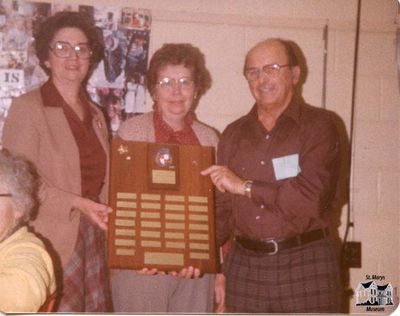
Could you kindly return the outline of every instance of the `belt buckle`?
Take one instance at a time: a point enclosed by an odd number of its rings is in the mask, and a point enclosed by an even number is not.
[[[272,255],[271,256],[276,254],[278,251],[278,243],[274,240],[269,240],[265,241],[268,243],[272,243],[274,247],[274,251],[270,253],[268,253],[268,255]]]

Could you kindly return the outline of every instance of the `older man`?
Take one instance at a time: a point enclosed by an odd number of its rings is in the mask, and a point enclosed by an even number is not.
[[[235,241],[225,260],[223,270],[226,280],[226,306],[228,312],[276,312],[280,313],[311,312],[338,312],[340,308],[340,282],[338,266],[333,245],[329,235],[329,211],[336,185],[339,155],[337,132],[328,112],[305,104],[295,96],[295,86],[299,81],[301,70],[291,42],[280,39],[269,39],[258,44],[249,51],[245,59],[244,73],[256,103],[249,113],[228,126],[221,137],[218,153],[218,164],[203,171],[203,175],[209,175],[220,193],[217,197],[217,237],[220,245],[232,235]]]

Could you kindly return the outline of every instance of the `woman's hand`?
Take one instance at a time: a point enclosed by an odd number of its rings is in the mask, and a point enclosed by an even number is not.
[[[149,276],[156,275],[165,275],[165,273],[164,271],[160,271],[155,268],[150,269],[148,268],[144,268],[140,270],[136,270],[137,273],[141,275],[145,275]]]
[[[226,308],[225,307],[225,293],[226,281],[225,276],[221,273],[217,273],[215,279],[214,291],[215,297],[215,304],[216,304],[215,308],[215,312],[218,313],[224,313]]]
[[[85,215],[94,223],[98,225],[101,229],[106,230],[108,229],[107,225],[108,221],[108,214],[112,212],[112,210],[109,206],[95,202],[89,199],[81,197],[76,197],[73,202],[73,208],[77,209]]]
[[[196,279],[200,277],[202,272],[198,269],[191,266],[183,268],[178,272],[176,271],[170,271],[166,273],[165,271],[161,271],[155,268],[150,269],[148,268],[144,268],[140,270],[137,270],[137,273],[141,275],[150,275],[148,276],[155,275],[163,275],[167,274],[172,276],[184,278],[189,279]]]
[[[190,267],[185,267],[180,270],[179,272],[175,271],[171,271],[167,273],[170,275],[172,275],[178,277],[189,279],[197,279],[201,277],[201,273],[200,269],[189,266]]]

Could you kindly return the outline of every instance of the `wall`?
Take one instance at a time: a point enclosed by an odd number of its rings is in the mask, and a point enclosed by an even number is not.
[[[198,118],[221,131],[227,124],[247,112],[253,102],[248,92],[247,85],[241,73],[245,52],[257,41],[270,36],[281,36],[296,41],[303,50],[307,61],[308,77],[303,89],[305,100],[317,106],[323,106],[324,27],[328,29],[326,93],[326,108],[338,114],[344,142],[348,141],[353,126],[352,143],[352,172],[350,198],[351,219],[355,226],[350,230],[349,240],[362,241],[362,268],[350,269],[350,287],[354,290],[360,282],[365,281],[366,275],[380,274],[395,287],[399,288],[399,217],[399,92],[396,73],[395,36],[398,5],[396,0],[362,0],[360,44],[356,81],[355,108],[352,112],[353,69],[357,0],[237,0],[233,1],[211,0],[113,0],[112,5],[138,7],[152,10],[153,20],[150,49],[151,54],[165,42],[191,42],[203,51],[213,78],[213,86],[201,101],[197,111]],[[346,218],[347,204],[338,215],[339,236],[343,237]],[[101,5],[111,5],[109,0],[83,0],[78,3]],[[351,312],[365,312],[365,308],[357,308],[352,297],[348,306]],[[151,102],[148,98],[147,109],[151,109]]]
[[[356,224],[353,233],[353,238],[363,242],[363,265],[361,269],[351,271],[351,284],[355,284],[364,278],[366,274],[377,274],[385,277],[385,283],[390,282],[399,291],[399,184],[398,176],[399,172],[399,88],[396,67],[396,48],[395,35],[393,28],[397,12],[397,24],[400,18],[394,1],[363,1],[362,12],[362,25],[360,39],[360,52],[358,64],[355,121],[354,127],[353,166],[353,179],[351,187],[353,206],[353,219]]]

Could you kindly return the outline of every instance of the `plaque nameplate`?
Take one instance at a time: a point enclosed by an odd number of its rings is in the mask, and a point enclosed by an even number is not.
[[[209,177],[200,176],[200,171],[214,163],[214,149],[209,147],[124,141],[116,137],[112,142],[111,151],[110,184],[110,205],[114,211],[110,214],[108,236],[108,263],[111,268],[133,269],[154,268],[165,271],[177,271],[184,267],[193,266],[204,272],[217,272],[219,259],[215,244],[215,223],[213,186]]]

